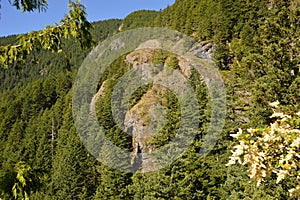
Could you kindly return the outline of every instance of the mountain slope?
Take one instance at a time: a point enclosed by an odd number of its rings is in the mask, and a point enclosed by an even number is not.
[[[296,0],[287,1],[209,0],[177,0],[175,4],[161,11],[138,11],[131,14],[123,20],[108,20],[94,23],[93,37],[99,42],[118,32],[145,26],[167,27],[184,33],[213,47],[214,53],[213,58],[216,62],[226,87],[227,97],[227,113],[225,126],[216,146],[205,158],[198,155],[203,142],[203,137],[207,132],[210,114],[209,95],[201,76],[192,69],[182,69],[182,60],[169,52],[147,50],[132,52],[115,60],[99,82],[99,92],[95,104],[98,121],[105,128],[107,137],[116,145],[131,152],[147,151],[153,147],[158,148],[168,143],[174,137],[180,123],[178,98],[171,91],[150,84],[140,88],[132,94],[130,101],[130,111],[127,116],[127,130],[134,122],[142,130],[144,125],[151,125],[151,116],[156,119],[158,115],[166,120],[165,124],[157,124],[159,131],[148,141],[138,140],[135,133],[132,137],[119,128],[113,118],[111,108],[111,97],[114,87],[127,70],[137,67],[139,61],[148,63],[167,64],[187,77],[196,94],[200,109],[199,128],[194,142],[182,156],[173,163],[161,170],[150,173],[127,173],[109,168],[98,161],[89,153],[81,142],[74,124],[72,109],[72,96],[74,79],[79,68],[88,51],[79,51],[78,44],[67,41],[70,68],[65,67],[63,56],[43,52],[32,56],[37,58],[35,63],[26,62],[23,66],[17,66],[8,70],[0,69],[0,162],[0,199],[13,199],[12,187],[18,184],[18,195],[22,196],[24,190],[29,194],[31,199],[269,199],[293,199],[286,190],[297,183],[293,176],[280,184],[276,184],[276,179],[272,178],[257,188],[255,182],[249,182],[245,166],[234,166],[226,167],[232,146],[235,144],[229,134],[234,133],[240,128],[259,127],[266,127],[272,122],[269,117],[272,110],[268,103],[278,100],[289,113],[300,109],[299,34],[300,7]],[[145,158],[139,158],[134,154],[133,161],[139,163],[139,167],[145,167]],[[0,38],[0,44],[6,44],[14,41],[16,37]],[[22,175],[27,184],[23,187],[16,175],[26,169]],[[104,152],[109,157],[109,150],[103,147]],[[121,167],[125,163],[118,163]]]

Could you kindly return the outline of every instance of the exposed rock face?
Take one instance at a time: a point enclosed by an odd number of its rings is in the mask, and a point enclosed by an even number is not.
[[[149,63],[155,51],[154,49],[144,49],[142,50],[137,50],[130,53],[126,56],[126,63],[131,64],[134,66],[132,67],[136,67],[142,64]]]
[[[166,111],[165,107],[167,102],[167,98],[165,94],[167,93],[167,88],[154,84],[141,98],[138,103],[128,110],[125,116],[124,123],[125,131],[132,136],[132,142],[133,148],[131,165],[134,166],[134,170],[142,171],[151,171],[155,170],[155,161],[148,155],[156,149],[155,145],[148,144],[163,126],[166,120]],[[126,57],[126,63],[134,68],[138,68],[142,69],[142,79],[150,79],[156,76],[167,81],[168,77],[163,76],[165,70],[159,69],[153,71],[149,68],[141,66],[146,64],[150,64],[154,54],[159,46],[159,42],[155,40],[150,40],[140,45],[135,51],[129,53]],[[189,51],[201,58],[210,59],[212,54],[213,44],[208,42],[204,42]],[[192,68],[187,60],[177,55],[179,71],[186,79],[190,78],[192,72]],[[107,81],[104,81],[99,90],[92,100],[91,111],[95,109],[95,103],[100,96],[105,95],[103,93]],[[183,80],[176,79],[174,80],[170,80],[170,84],[177,85],[184,85]],[[177,93],[184,93],[185,88],[177,87]],[[113,48],[116,48],[123,44],[117,40]]]
[[[99,98],[100,97],[103,95],[104,95],[104,90],[106,86],[107,82],[107,80],[105,80],[102,84],[100,88],[97,93],[93,96],[90,106],[90,112],[95,112],[95,104],[96,102]]]
[[[203,41],[205,42],[200,42],[200,44],[191,49],[190,52],[191,52],[199,58],[206,59],[212,59],[213,53],[213,43],[211,42]]]
[[[155,39],[151,40],[149,40],[145,42],[140,44],[137,48],[136,50],[149,49],[159,49],[161,48],[161,44],[160,41],[159,41]]]
[[[162,104],[166,100],[163,94],[165,90],[162,86],[154,85],[151,89],[146,92],[138,103],[127,112],[124,123],[126,132],[132,135],[132,142],[134,150],[132,156],[132,165],[138,168],[135,170],[148,171],[153,171],[155,168],[155,162],[147,154],[155,150],[155,146],[148,144],[159,130],[162,128],[163,123],[165,120],[165,112],[164,108]]]
[[[179,57],[178,59],[178,63],[180,70],[185,77],[189,78],[191,75],[191,71],[192,67],[188,64],[190,63],[184,59],[183,59]]]
[[[122,31],[124,24],[123,23],[119,26],[118,30],[121,31]]]
[[[134,166],[134,170],[145,171],[153,171],[155,168],[155,163],[153,159],[146,154],[150,153],[155,150],[155,146],[148,144],[159,130],[162,126],[161,123],[165,122],[164,117],[164,113],[163,102],[166,101],[164,97],[165,89],[161,86],[155,85],[143,95],[139,102],[130,109],[127,113],[124,121],[125,131],[132,136],[132,143],[133,147],[132,160],[131,164]],[[126,62],[133,65],[133,68],[138,68],[142,65],[150,62],[155,51],[154,49],[149,48],[143,49],[132,52],[126,56]],[[143,68],[142,73],[142,79],[147,79],[153,76],[152,72],[146,68]],[[155,41],[151,41],[151,43],[155,43]],[[145,44],[148,46],[150,44]]]

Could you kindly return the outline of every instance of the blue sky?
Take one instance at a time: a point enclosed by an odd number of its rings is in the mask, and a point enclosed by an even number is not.
[[[5,36],[13,34],[24,33],[33,30],[38,30],[42,29],[47,25],[54,25],[55,23],[59,23],[60,19],[62,19],[67,12],[67,8],[68,0],[48,0],[48,10],[44,13],[40,13],[36,12],[32,13],[22,13],[21,11],[10,5],[9,0],[0,0],[1,7],[0,10],[1,15],[0,24],[0,36]],[[86,9],[88,14],[88,21],[95,21],[114,18],[123,18],[132,12],[138,10],[144,9],[153,10],[157,10],[162,9],[168,6],[173,4],[176,0],[81,0],[82,4],[86,5]]]

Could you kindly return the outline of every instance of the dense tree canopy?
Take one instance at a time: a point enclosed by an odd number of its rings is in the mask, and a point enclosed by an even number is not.
[[[78,2],[71,2],[69,13],[59,24],[47,27],[43,30],[22,35],[0,38],[0,152],[0,199],[7,199],[225,199],[299,199],[299,161],[300,59],[300,3],[296,0],[265,0],[261,1],[245,0],[177,0],[172,6],[160,11],[137,11],[122,20],[116,19],[91,23],[87,22],[84,6]],[[203,77],[194,70],[188,80],[195,92],[200,108],[199,129],[193,143],[183,155],[173,163],[161,170],[149,173],[127,173],[109,168],[92,156],[82,144],[75,127],[72,112],[72,98],[73,84],[77,71],[93,44],[119,32],[144,26],[153,26],[166,27],[180,31],[194,38],[199,42],[204,40],[213,44],[215,61],[226,86],[227,100],[227,109],[226,122],[220,138],[211,152],[205,158],[198,155],[210,121],[210,109],[209,98]],[[114,61],[99,81],[99,88],[102,92],[95,105],[98,121],[105,129],[105,133],[114,144],[129,151],[133,149],[132,137],[123,131],[113,119],[111,108],[111,97],[114,87],[125,73],[134,67],[126,54]],[[175,135],[179,125],[180,106],[175,95],[169,91],[159,91],[166,118],[165,123],[149,144],[159,147],[168,143]],[[153,50],[147,62],[166,65],[179,72],[181,59],[169,52]],[[41,11],[47,8],[47,0],[16,0],[11,3],[24,12]],[[150,83],[134,92],[130,100],[130,108],[138,107],[150,91],[158,88]],[[230,165],[236,161],[245,165]],[[104,146],[102,152],[110,152]],[[280,108],[271,107],[280,103]],[[249,182],[249,175],[255,181]],[[238,140],[233,139],[230,135],[236,136]]]

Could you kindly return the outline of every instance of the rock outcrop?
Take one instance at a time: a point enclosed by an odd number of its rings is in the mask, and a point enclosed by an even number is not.
[[[131,135],[133,148],[131,164],[134,166],[134,170],[142,171],[151,171],[155,170],[155,161],[148,155],[155,150],[155,146],[151,145],[151,141],[163,126],[166,120],[166,111],[165,107],[167,102],[166,94],[168,89],[160,85],[154,84],[151,88],[146,91],[137,103],[127,111],[124,121],[124,131]],[[155,49],[159,46],[159,42],[155,40],[150,40],[145,43],[140,45],[137,49],[126,56],[126,63],[132,67],[138,69],[138,68],[142,69],[142,79],[150,79],[156,76],[162,79],[168,79],[164,77],[164,72],[163,67],[167,67],[166,64],[159,69],[154,70],[143,66],[150,64],[153,57],[157,50]],[[191,49],[190,52],[191,52],[200,58],[206,59],[210,59],[213,49],[213,44],[209,42],[204,42],[199,45]],[[191,78],[192,68],[187,60],[179,56],[175,56],[178,62],[178,71],[187,79]],[[91,107],[91,111],[95,111],[95,103],[100,96],[102,96],[106,85],[106,81],[104,81],[98,92],[97,92],[92,101]],[[181,79],[170,80],[170,84],[177,85],[184,85]],[[184,87],[176,89],[178,93],[184,93]],[[118,42],[116,46],[122,43]]]
[[[159,85],[155,85],[144,94],[140,101],[127,112],[124,123],[126,132],[132,135],[133,154],[132,155],[132,165],[136,167],[136,170],[147,171],[153,171],[155,168],[155,162],[148,154],[155,150],[155,146],[149,144],[155,135],[162,127],[165,120],[165,110],[163,106],[163,102],[166,101],[164,94],[166,89]]]

